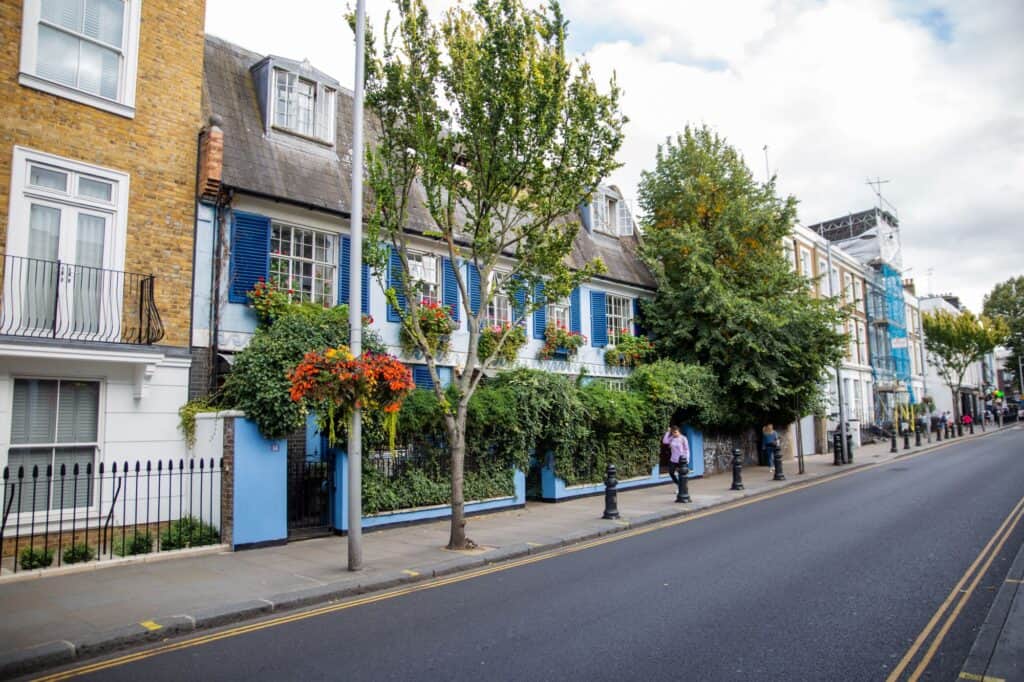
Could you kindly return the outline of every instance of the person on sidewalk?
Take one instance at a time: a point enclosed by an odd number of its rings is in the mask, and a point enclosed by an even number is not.
[[[774,430],[772,423],[767,423],[762,430],[762,446],[768,460],[769,470],[770,475],[774,475],[774,456],[775,452],[778,447],[778,434]]]
[[[689,451],[688,443],[686,437],[681,433],[680,428],[676,425],[671,425],[662,440],[663,446],[668,446],[670,452],[668,470],[670,476],[674,483],[679,484],[679,478],[682,468],[688,467]]]

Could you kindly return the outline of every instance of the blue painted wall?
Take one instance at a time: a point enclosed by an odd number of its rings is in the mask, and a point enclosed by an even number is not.
[[[232,543],[234,547],[256,544],[279,542],[287,539],[287,444],[285,440],[269,441],[262,436],[254,423],[244,418],[234,418],[234,471],[233,532]]]
[[[451,514],[450,505],[439,505],[411,510],[399,510],[362,517],[362,525],[363,529],[446,518]],[[348,479],[348,458],[345,452],[335,451],[335,493],[332,503],[332,517],[335,528],[347,533],[348,527],[347,491]],[[478,502],[468,502],[465,506],[465,514],[521,506],[525,504],[526,486],[525,472],[514,470],[514,492],[513,496]]]

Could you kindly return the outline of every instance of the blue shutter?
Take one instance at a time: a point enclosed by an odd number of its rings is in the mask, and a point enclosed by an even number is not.
[[[426,365],[415,365],[412,367],[413,379],[417,388],[428,389],[433,389],[433,381],[428,368]]]
[[[481,301],[480,272],[474,263],[468,263],[468,276],[469,282],[470,304],[471,311],[475,315],[479,313]]]
[[[521,323],[525,325],[526,321],[524,315],[526,304],[527,289],[521,276],[516,275],[514,279],[516,286],[514,291],[513,320],[522,318]]]
[[[402,310],[407,310],[406,298],[402,286],[402,264],[400,256],[397,250],[391,245],[390,250],[388,273],[388,287],[393,288],[396,293],[398,303]],[[387,312],[387,320],[390,322],[401,322],[400,313],[389,304]]]
[[[349,236],[342,236],[340,246],[339,268],[338,299],[337,303],[348,305],[350,296],[350,268],[349,263],[351,255],[351,241]]]
[[[582,333],[581,314],[581,299],[580,288],[576,286],[571,293],[570,298],[570,330],[578,334]]]
[[[546,308],[542,305],[533,313],[534,321],[534,338],[543,340],[545,338],[546,320]],[[544,301],[544,285],[542,281],[535,284],[534,297],[535,302],[539,303]]]
[[[459,290],[456,275],[452,261],[448,258],[443,258],[443,304],[448,308],[451,319],[457,323],[460,321],[460,315],[458,301]]]
[[[269,276],[269,267],[271,223],[268,217],[256,214],[235,211],[233,215],[231,238],[231,259],[229,271],[229,303],[248,303],[247,294],[260,279],[267,280]]]
[[[597,291],[591,291],[591,343],[593,347],[601,348],[606,346],[608,342],[607,333],[606,310],[606,297],[605,292]]]
[[[361,300],[361,312],[364,314],[369,315],[370,311],[370,268],[368,264],[362,262],[361,267],[361,279],[362,283]]]
[[[633,313],[634,317],[633,332],[634,336],[641,336],[644,334],[640,320],[640,298],[633,298]]]

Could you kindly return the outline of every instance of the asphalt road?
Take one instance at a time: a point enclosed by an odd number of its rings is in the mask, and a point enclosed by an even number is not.
[[[454,680],[571,679],[602,680],[885,680],[1024,494],[1024,429],[1014,430],[907,459],[688,522],[482,576],[223,639],[95,672],[87,680]],[[1024,521],[1016,527],[941,642],[922,679],[955,680],[994,595],[1024,537]]]

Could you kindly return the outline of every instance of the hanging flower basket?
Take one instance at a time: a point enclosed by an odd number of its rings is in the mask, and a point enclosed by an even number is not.
[[[457,329],[457,325],[451,317],[449,309],[437,302],[425,299],[418,304],[417,313],[420,329],[425,336],[430,353],[436,356],[446,355],[450,349],[450,335]],[[403,351],[406,355],[418,357],[422,356],[422,351],[410,329],[404,322],[400,330],[400,344]]]
[[[482,360],[493,356],[497,360],[512,364],[517,358],[519,351],[527,342],[525,327],[521,325],[513,325],[506,323],[502,325],[492,325],[482,328],[478,344],[478,357]],[[500,349],[496,350],[501,339],[506,334],[506,338]]]
[[[567,360],[575,356],[580,348],[586,343],[586,337],[577,332],[568,330],[560,323],[548,324],[545,330],[545,342],[538,354],[538,359],[545,360],[558,359]]]

